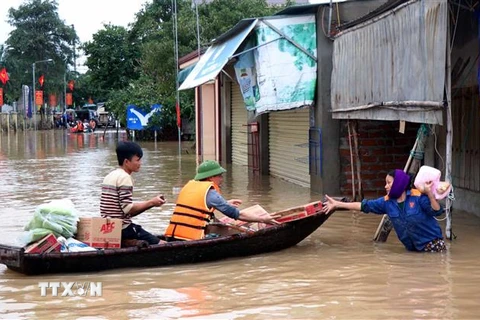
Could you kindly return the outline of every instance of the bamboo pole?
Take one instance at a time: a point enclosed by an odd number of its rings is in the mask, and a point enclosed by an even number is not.
[[[352,127],[352,131],[354,143],[354,150],[356,158],[356,171],[357,177],[358,189],[357,191],[360,199],[363,199],[362,178],[361,180],[361,162],[359,154],[359,150],[358,135],[357,131],[358,121],[355,120],[353,125]]]
[[[351,175],[352,193],[352,200],[355,201],[356,201],[356,197],[355,180],[355,174],[353,158],[352,142],[351,135],[351,130],[350,126],[351,124],[350,120],[347,120],[348,133],[348,137],[350,154]]]

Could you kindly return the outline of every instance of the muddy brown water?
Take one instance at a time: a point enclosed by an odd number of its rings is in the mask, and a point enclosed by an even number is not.
[[[23,276],[0,265],[0,319],[51,319],[55,316],[64,319],[399,319],[480,319],[480,246],[480,219],[474,215],[454,211],[453,229],[458,239],[448,243],[449,252],[441,254],[408,253],[392,233],[386,243],[373,243],[372,238],[381,217],[350,212],[336,212],[324,225],[297,246],[276,253],[207,263],[156,268],[120,269],[96,273],[34,276]],[[98,215],[100,184],[104,176],[116,166],[115,142],[125,137],[109,131],[104,139],[101,134],[68,134],[62,131],[45,131],[2,135],[0,139],[0,213],[2,220],[1,244],[18,244],[22,230],[38,205],[53,199],[70,198],[81,217]],[[146,199],[162,192],[169,202],[160,209],[153,209],[135,218],[136,222],[153,232],[162,233],[172,212],[176,189],[193,177],[196,165],[194,152],[186,153],[191,144],[183,142],[181,158],[176,142],[142,142],[144,156],[141,171],[135,174],[134,199]],[[245,206],[259,203],[268,210],[278,210],[320,199],[319,195],[311,194],[309,190],[272,177],[250,178],[245,167],[228,166],[223,193],[228,198],[242,198]],[[102,297],[65,297],[41,296],[38,284],[42,281],[57,282],[102,282]]]

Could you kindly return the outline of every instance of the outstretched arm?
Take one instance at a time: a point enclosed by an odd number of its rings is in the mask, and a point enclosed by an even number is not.
[[[323,209],[322,210],[325,214],[329,214],[338,209],[354,210],[359,211],[361,210],[361,202],[344,202],[338,201],[332,198],[327,195],[325,195],[325,196],[327,200],[323,205]]]
[[[270,224],[280,224],[274,220],[281,217],[281,215],[280,214],[276,214],[272,215],[268,213],[258,214],[246,211],[240,211],[239,220],[250,222],[258,222]]]

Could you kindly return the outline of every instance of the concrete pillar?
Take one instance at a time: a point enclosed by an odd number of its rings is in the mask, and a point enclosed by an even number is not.
[[[331,88],[333,41],[327,38],[322,30],[321,19],[321,8],[317,14],[317,98],[315,106],[311,109],[310,150],[310,162],[311,182],[310,186],[312,191],[322,194],[338,195],[340,191],[340,168],[339,141],[339,120],[333,120],[330,112],[331,108],[331,100],[330,96]],[[314,155],[321,151],[319,162],[315,163]],[[321,131],[321,140],[317,135]]]

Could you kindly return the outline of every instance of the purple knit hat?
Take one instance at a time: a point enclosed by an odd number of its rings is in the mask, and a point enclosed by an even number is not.
[[[410,180],[410,176],[403,171],[399,169],[396,169],[394,174],[395,174],[393,183],[391,188],[389,194],[388,194],[390,198],[395,199],[399,198],[407,188],[409,186]]]

